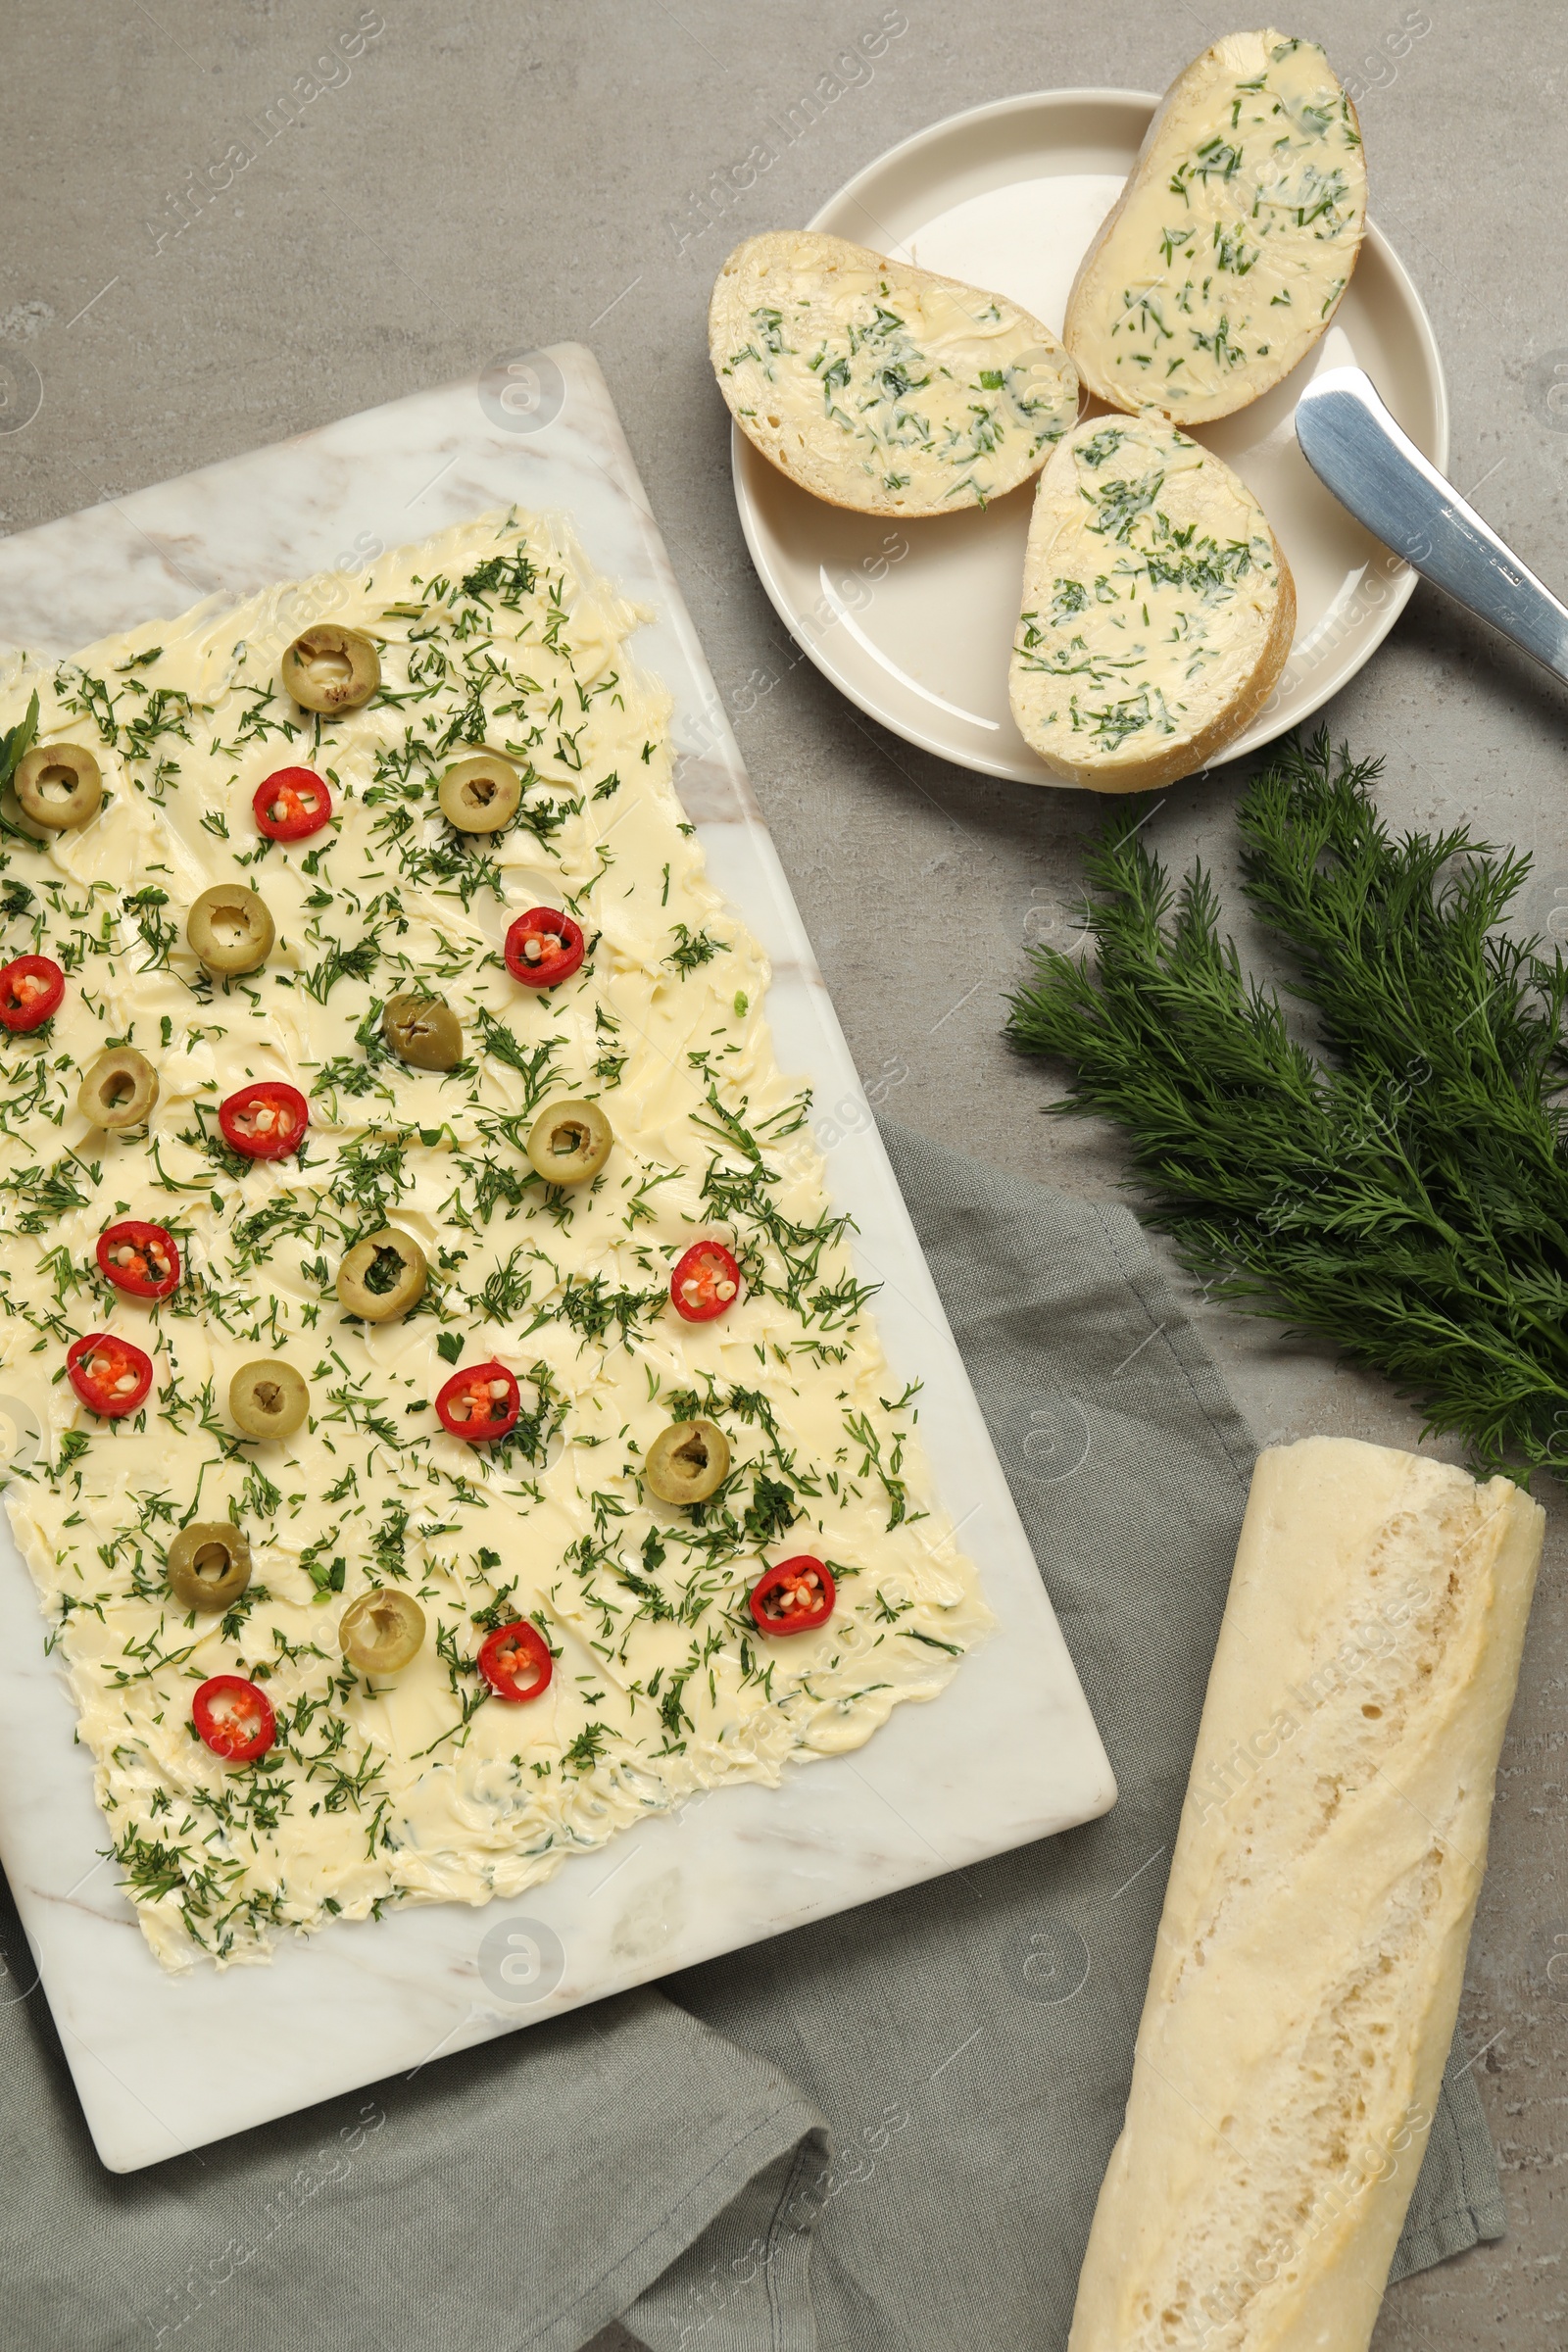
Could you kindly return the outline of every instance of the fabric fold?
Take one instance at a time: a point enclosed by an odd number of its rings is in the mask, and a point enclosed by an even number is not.
[[[653,1989],[613,1999],[129,2176],[105,2172],[89,2140],[8,1892],[0,1890],[0,2071],[8,2126],[0,2149],[0,2236],[6,2245],[6,2344],[16,2352],[292,2352],[309,2342],[362,2352],[572,2352],[624,2309],[774,2164],[822,2139],[821,2118],[767,2062],[739,2050]]]

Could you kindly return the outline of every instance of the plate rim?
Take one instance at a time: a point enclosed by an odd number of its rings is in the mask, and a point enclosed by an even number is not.
[[[978,748],[971,754],[956,753],[948,739],[888,708],[829,658],[823,640],[808,629],[778,576],[748,477],[760,466],[775,470],[730,419],[731,484],[744,540],[755,571],[789,637],[832,687],[875,723],[946,764],[1009,783],[1065,791],[1088,790],[1048,771],[1022,776],[1012,762]],[[1074,85],[1016,93],[964,108],[925,125],[878,153],[817,207],[805,226],[812,231],[890,167],[960,129],[1045,106],[1069,113],[1097,103],[1157,108],[1164,95],[1110,85]],[[1386,601],[1338,664],[1329,669],[1308,710],[1294,716],[1261,714],[1211,762],[1181,782],[1192,783],[1215,766],[1251,755],[1311,718],[1355,677],[1382,646],[1414,593],[1420,574],[1407,563],[1390,577]],[[1432,407],[1434,446],[1425,453],[1444,475],[1449,461],[1451,417],[1446,378],[1432,318],[1401,256],[1369,215],[1364,242],[1394,278],[1407,307]]]

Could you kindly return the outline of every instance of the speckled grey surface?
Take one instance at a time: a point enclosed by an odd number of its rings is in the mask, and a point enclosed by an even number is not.
[[[884,739],[799,660],[752,576],[729,495],[726,417],[708,374],[702,325],[710,277],[739,236],[798,221],[881,148],[953,110],[1014,91],[1077,83],[1157,87],[1233,20],[1191,5],[842,0],[546,0],[546,4],[334,0],[7,0],[0,322],[0,527],[13,530],[482,366],[518,346],[579,336],[598,352],[858,1063],[896,1117],[1087,1196],[1103,1196],[1119,1173],[1110,1138],[1042,1117],[1051,1083],[1001,1047],[1001,1001],[1032,937],[1066,935],[1089,801],[984,782]],[[1561,268],[1568,18],[1556,5],[1331,0],[1290,20],[1359,82],[1374,203],[1434,316],[1453,398],[1453,476],[1533,567],[1564,587],[1568,413],[1548,397],[1568,365],[1568,284]],[[1554,1934],[1568,1939],[1563,1696],[1568,1681],[1562,1498],[1552,1493],[1548,1554],[1508,1747],[1463,2013],[1504,2170],[1511,2235],[1393,2290],[1378,2352],[1549,2351],[1568,2333],[1562,2192],[1568,2097],[1568,1992],[1545,1976]],[[1568,928],[1564,694],[1424,588],[1378,658],[1328,715],[1360,751],[1388,754],[1384,808],[1411,824],[1468,815],[1538,857],[1526,913]],[[1410,1443],[1416,1424],[1374,1384],[1209,1311],[1204,1331],[1261,1437],[1329,1429]],[[1229,866],[1235,772],[1172,793],[1149,829],[1164,855]],[[898,22],[884,51],[757,177],[745,165],[769,117],[789,116],[856,36]]]

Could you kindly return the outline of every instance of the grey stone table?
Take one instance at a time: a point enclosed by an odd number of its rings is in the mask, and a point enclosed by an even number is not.
[[[741,235],[795,222],[881,149],[950,111],[1017,90],[1090,83],[1157,88],[1235,18],[1195,2],[1013,0],[448,0],[438,11],[404,0],[6,0],[0,331],[0,527],[13,530],[475,368],[520,344],[580,337],[599,354],[858,1060],[900,1119],[1089,1196],[1108,1193],[1120,1172],[1110,1137],[1043,1116],[1053,1084],[1000,1043],[1001,1002],[1032,938],[1066,935],[1083,841],[1100,814],[1087,798],[980,781],[880,735],[797,657],[751,573],[729,493],[726,419],[708,373],[703,323],[710,276]],[[1561,266],[1568,18],[1552,4],[1322,0],[1299,20],[1363,94],[1375,211],[1413,271],[1434,317],[1454,399],[1454,478],[1536,569],[1562,587],[1568,415],[1547,400],[1559,360],[1568,382],[1568,286]],[[1568,2336],[1563,2196],[1568,2014],[1541,1979],[1541,1936],[1568,1920],[1563,1698],[1568,1680],[1562,1497],[1551,1494],[1552,1536],[1510,1740],[1463,2009],[1506,2180],[1509,2237],[1396,2289],[1379,2326],[1379,2352],[1550,2351]],[[1563,695],[1425,589],[1379,657],[1328,714],[1360,751],[1388,754],[1383,805],[1397,822],[1440,823],[1466,813],[1537,857],[1529,916],[1568,928]],[[1378,1385],[1212,1311],[1208,1336],[1261,1436],[1341,1430],[1411,1444],[1417,1425]],[[1150,835],[1178,863],[1197,852],[1228,875],[1235,770],[1171,794]],[[893,27],[882,55],[807,115],[848,40]],[[781,152],[760,177],[746,160],[761,139]]]

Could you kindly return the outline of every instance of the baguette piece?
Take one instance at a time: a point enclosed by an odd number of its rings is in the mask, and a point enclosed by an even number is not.
[[[1060,341],[1040,321],[1002,297],[898,263],[832,235],[774,231],[748,239],[723,263],[710,304],[710,349],[719,387],[740,427],[764,457],[814,496],[835,505],[874,514],[935,515],[989,503],[1031,476],[1078,414],[1078,380]]]
[[[1291,570],[1256,498],[1220,459],[1154,417],[1099,417],[1082,422],[1060,443],[1040,475],[1027,544],[1021,615],[1009,672],[1009,700],[1020,733],[1057,774],[1103,793],[1151,789],[1196,771],[1246,728],[1267,697],[1290,655],[1297,604]]]
[[[1124,2124],[1102,2185],[1079,2286],[1069,2352],[1365,2352],[1441,2087],[1485,1857],[1495,1769],[1513,1696],[1545,1519],[1541,1507],[1500,1476],[1482,1486],[1451,1465],[1353,1441],[1318,1437],[1261,1454],[1254,1474],[1164,1905]]]
[[[1316,44],[1266,30],[1232,34],[1218,41],[1177,78],[1154,116],[1124,191],[1084,258],[1069,295],[1064,341],[1092,392],[1112,406],[1191,424],[1221,418],[1253,402],[1294,368],[1326,329],[1350,280],[1365,229],[1366,174],[1356,112]]]

